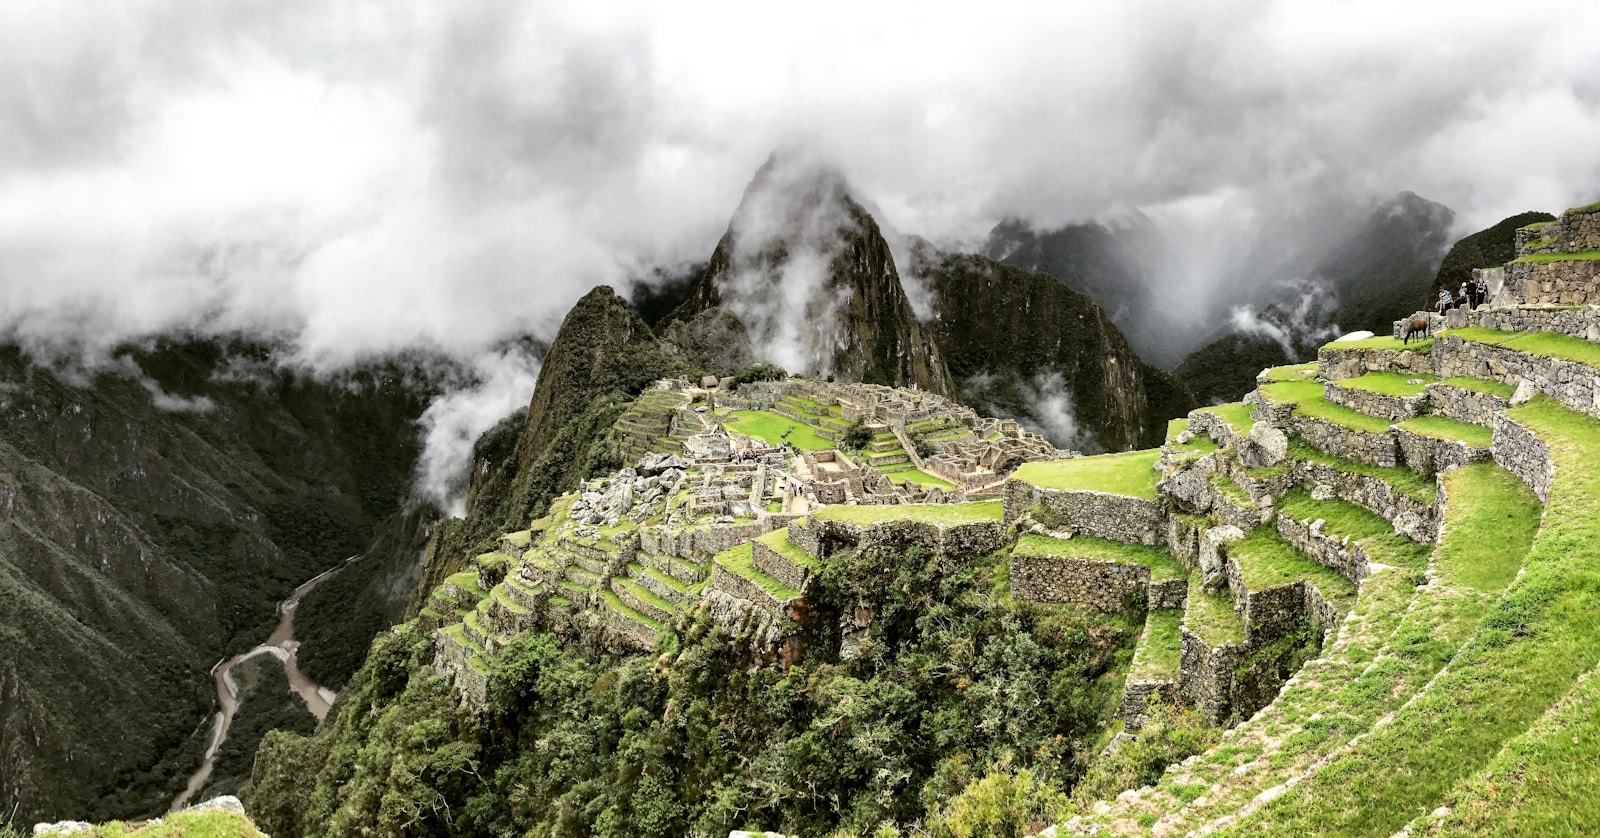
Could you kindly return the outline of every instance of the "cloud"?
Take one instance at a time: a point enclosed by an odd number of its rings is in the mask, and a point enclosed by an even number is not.
[[[517,346],[481,356],[475,362],[470,385],[452,390],[433,401],[421,417],[424,436],[424,449],[419,461],[415,493],[453,516],[464,515],[464,494],[470,475],[466,467],[470,463],[473,446],[482,434],[508,415],[525,406],[537,380],[540,361]]]
[[[270,334],[289,343],[297,361],[325,370],[412,346],[472,361],[520,334],[550,340],[568,306],[596,283],[622,288],[654,267],[706,259],[752,174],[775,147],[804,147],[833,162],[886,226],[951,249],[975,246],[998,219],[1015,216],[1046,226],[1140,210],[1191,230],[1196,264],[1171,268],[1209,289],[1241,258],[1230,237],[1242,225],[1315,231],[1325,208],[1409,189],[1456,209],[1463,233],[1525,209],[1555,210],[1600,198],[1600,5],[1572,0],[1545,3],[1536,16],[1510,5],[1268,2],[1071,4],[999,2],[978,13],[956,4],[819,2],[805,9],[736,3],[254,0],[232,3],[78,1],[0,4],[0,335],[39,351],[102,352],[119,341],[165,332]]]

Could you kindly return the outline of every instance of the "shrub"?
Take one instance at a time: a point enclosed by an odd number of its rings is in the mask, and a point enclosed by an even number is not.
[[[872,442],[873,434],[862,420],[858,420],[847,428],[842,437],[841,444],[847,449],[857,451],[864,449]]]
[[[1093,761],[1083,779],[1074,790],[1073,799],[1081,808],[1096,800],[1110,799],[1124,791],[1153,784],[1160,778],[1166,767],[1204,750],[1220,740],[1221,731],[1195,712],[1166,706],[1152,707],[1149,720],[1132,741],[1126,741],[1114,751]]]
[[[1011,838],[1033,833],[1054,822],[1065,807],[1067,799],[1061,791],[1035,777],[1032,771],[1024,769],[1015,772],[999,769],[968,785],[930,824],[933,834],[942,838],[972,838],[976,836]]]

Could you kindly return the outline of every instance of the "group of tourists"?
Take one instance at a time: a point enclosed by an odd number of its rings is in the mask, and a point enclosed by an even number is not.
[[[1481,307],[1486,301],[1487,295],[1487,286],[1473,278],[1462,283],[1458,292],[1454,294],[1447,288],[1441,289],[1437,305],[1438,314],[1442,314],[1452,309],[1459,308],[1471,310]]]

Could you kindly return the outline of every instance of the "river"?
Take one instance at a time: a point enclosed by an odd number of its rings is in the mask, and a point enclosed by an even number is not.
[[[265,642],[218,663],[212,670],[221,709],[214,716],[211,735],[200,768],[190,776],[186,789],[173,800],[169,811],[175,812],[183,808],[204,785],[212,772],[218,751],[227,738],[230,725],[239,705],[238,686],[230,672],[236,665],[258,655],[270,655],[281,661],[291,689],[301,697],[307,709],[319,722],[324,719],[336,697],[335,693],[313,682],[298,669],[296,658],[299,645],[294,636],[293,619],[301,599],[315,587],[341,569],[343,565],[322,573],[296,588],[290,597],[278,605],[280,620]],[[360,556],[351,556],[344,564],[356,561]]]

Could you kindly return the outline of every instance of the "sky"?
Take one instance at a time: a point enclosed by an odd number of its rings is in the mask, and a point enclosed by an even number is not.
[[[421,346],[481,364],[517,334],[551,338],[569,304],[597,283],[623,287],[652,268],[707,259],[756,167],[777,147],[801,147],[833,161],[889,225],[951,248],[975,247],[999,219],[1018,216],[1045,227],[1139,210],[1188,220],[1274,218],[1311,195],[1369,199],[1410,190],[1455,209],[1463,234],[1525,209],[1556,211],[1600,197],[1600,3],[1554,0],[1540,4],[1364,2],[878,3],[658,3],[354,0],[0,1],[0,334],[29,346],[96,348],[167,331],[270,333],[293,347],[296,361],[326,370],[399,349]]]

